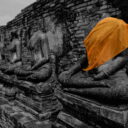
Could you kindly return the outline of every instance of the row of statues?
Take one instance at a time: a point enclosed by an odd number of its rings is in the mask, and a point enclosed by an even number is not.
[[[51,24],[50,30],[46,33],[45,33],[40,30],[37,31],[32,34],[31,32],[29,33],[30,37],[29,41],[28,42],[27,47],[31,53],[32,59],[31,66],[27,69],[22,69],[22,55],[21,40],[20,42],[16,32],[12,32],[11,35],[11,42],[9,46],[7,48],[11,55],[9,59],[9,62],[1,66],[0,69],[3,73],[8,74],[14,74],[16,75],[18,79],[23,80],[34,82],[38,82],[42,81],[42,82],[46,80],[50,77],[51,73],[51,64],[50,66],[51,55],[60,56],[61,56],[62,53],[63,37],[60,25],[56,26],[52,23]]]
[[[63,73],[59,74],[58,75],[56,71],[52,76],[54,66],[53,68],[51,62],[53,58],[57,58],[62,55],[64,51],[63,48],[63,36],[62,27],[63,26],[55,24],[52,20],[50,29],[45,33],[40,30],[37,31],[32,34],[29,35],[31,35],[29,41],[27,42],[27,46],[31,53],[31,55],[33,59],[31,63],[32,65],[27,69],[23,69],[22,66],[22,56],[21,43],[19,40],[17,33],[12,33],[11,38],[12,36],[11,43],[8,47],[8,49],[10,52],[10,57],[9,62],[4,65],[0,65],[0,70],[2,75],[9,75],[9,78],[11,75],[15,75],[17,80],[22,81],[27,81],[27,83],[36,84],[47,81],[49,78],[53,77],[57,82],[61,84],[61,89],[67,92],[74,94],[79,95],[86,98],[90,98],[96,100],[110,104],[116,104],[127,103],[128,99],[128,93],[127,95],[128,85],[128,79],[126,66],[128,58],[128,50],[127,48],[122,52],[117,55],[105,63],[91,70],[87,71],[83,71],[83,69],[87,67],[89,62],[88,63],[88,58],[87,54],[81,57],[78,62],[74,65],[67,71],[61,72]],[[55,64],[56,66],[56,62],[54,62]]]

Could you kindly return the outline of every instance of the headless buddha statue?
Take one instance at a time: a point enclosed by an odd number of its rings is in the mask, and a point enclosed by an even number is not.
[[[14,73],[14,69],[22,65],[21,58],[21,43],[18,38],[18,36],[16,32],[12,32],[11,35],[11,41],[7,48],[8,52],[9,50],[9,55],[8,62],[5,64],[1,66],[0,65],[0,70],[6,74],[6,73],[9,74],[7,73],[12,74]]]
[[[29,70],[25,70],[20,72],[21,71],[15,71],[18,77],[18,79],[27,81],[31,82],[35,82],[37,83],[46,81],[51,75],[52,73],[50,61],[51,61],[51,54],[55,56],[62,54],[62,35],[58,26],[57,28],[51,20],[51,26],[50,24],[49,31],[46,33],[44,33],[40,30],[39,30],[32,35],[29,41],[28,46],[29,49],[32,55],[33,59],[32,65],[30,69]]]
[[[32,57],[33,57],[33,60],[31,68],[27,70],[15,70],[16,75],[17,73],[18,79],[34,82],[38,82],[45,81],[51,74],[51,68],[49,62],[50,56],[49,56],[50,54],[48,41],[45,34],[39,30],[38,31],[34,33],[31,37],[29,42],[28,47],[30,49]]]
[[[82,57],[78,63],[72,67],[67,71],[62,72],[59,76],[59,80],[62,84],[62,88],[63,87],[65,91],[84,97],[93,99],[102,102],[109,104],[119,104],[123,103],[124,104],[128,102],[128,77],[127,73],[126,66],[128,59],[128,41],[127,37],[128,33],[128,29],[127,24],[123,21],[119,19],[109,17],[100,21],[89,34],[85,40],[84,39],[85,48],[86,46],[87,55]]]
[[[16,68],[18,68],[22,65],[21,58],[21,43],[18,38],[18,36],[16,32],[12,32],[11,35],[11,41],[9,45],[7,44],[7,40],[5,40],[3,49],[4,55],[4,60],[3,64],[0,65],[0,79],[1,83],[4,83],[4,85],[2,89],[2,91],[4,94],[5,95],[10,96],[8,97],[15,96],[17,92],[17,89],[16,88],[11,86],[12,85],[16,82],[14,82],[15,80],[15,76],[14,72]],[[6,54],[8,55],[5,55]]]

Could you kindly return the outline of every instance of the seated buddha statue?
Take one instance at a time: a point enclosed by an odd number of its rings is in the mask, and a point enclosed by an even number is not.
[[[75,94],[83,97],[88,98],[109,104],[119,104],[123,103],[124,104],[128,102],[128,77],[127,73],[128,51],[128,25],[123,20],[111,17],[107,17],[98,22],[97,24],[92,30],[86,38],[85,37],[84,43],[86,50],[86,55],[82,56],[80,60],[72,67],[67,71],[62,72],[59,76],[59,80],[61,83],[64,90],[73,94]]]
[[[60,31],[60,27],[56,26],[53,21],[51,21],[48,28],[49,28],[47,32],[45,33],[40,30],[37,31],[32,34],[31,33],[31,29],[29,29],[29,34],[30,39],[27,46],[31,53],[33,60],[31,63],[32,64],[30,69],[19,71],[15,71],[15,72],[17,75],[18,79],[23,80],[30,82],[34,82],[37,83],[46,81],[51,76],[52,72],[52,68],[51,63],[52,59],[55,59],[55,56],[57,56],[61,54],[62,52],[62,33]]]
[[[11,35],[11,42],[6,39],[5,38],[3,48],[1,52],[2,53],[1,55],[2,59],[4,59],[3,63],[0,66],[0,82],[5,84],[2,85],[4,85],[2,89],[3,94],[10,97],[15,97],[16,93],[17,93],[17,89],[14,87],[12,86],[16,83],[15,80],[15,76],[14,71],[15,69],[20,67],[22,66],[21,57],[21,42],[19,40],[18,36],[16,32],[12,32]]]
[[[50,56],[48,55],[50,54],[48,42],[46,39],[46,35],[42,32],[39,30],[33,33],[35,34],[32,35],[28,44],[28,47],[31,52],[33,59],[32,65],[31,68],[30,68],[26,70],[20,70],[22,71],[15,70],[16,75],[17,73],[18,79],[30,81],[35,82],[43,81],[47,79],[51,74],[51,67],[49,63]]]
[[[0,65],[0,69],[3,73],[7,74],[5,73],[9,74],[7,73],[12,74],[14,73],[14,69],[22,65],[21,58],[21,43],[18,38],[18,34],[15,32],[11,32],[11,41],[9,45],[7,46],[7,50],[9,53],[8,52],[9,55],[8,62],[5,64],[1,66]]]

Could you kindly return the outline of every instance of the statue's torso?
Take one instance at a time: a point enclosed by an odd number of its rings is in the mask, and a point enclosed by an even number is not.
[[[63,38],[61,30],[59,33],[59,31],[55,31],[54,33],[49,31],[47,34],[47,36],[49,44],[50,51],[53,52],[58,56],[60,56],[62,54],[63,50]]]
[[[16,50],[17,41],[18,42],[20,41],[18,39],[14,39],[11,43],[10,48],[10,59],[9,57],[10,62],[14,62],[18,57],[17,54],[17,50],[16,52],[17,48]]]
[[[40,50],[42,50],[40,44],[40,42],[37,42],[35,45],[33,51],[32,49],[34,61],[36,62],[40,61],[43,57],[42,51]]]
[[[49,42],[45,41],[46,39],[45,38],[45,34],[40,31],[36,31],[38,32],[35,32],[31,39],[31,43],[32,47],[31,51],[33,60],[33,65],[41,61],[42,59],[43,57],[44,59],[43,43],[47,43]],[[49,67],[49,63],[45,63],[47,64],[43,64],[42,66],[38,68],[38,70],[44,68]]]

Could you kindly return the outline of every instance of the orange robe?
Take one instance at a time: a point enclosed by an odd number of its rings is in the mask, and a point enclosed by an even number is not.
[[[103,64],[111,59],[120,53],[127,48],[128,48],[128,24],[123,21],[123,20],[115,18],[109,17],[107,18],[105,18],[97,23],[97,24],[92,30],[89,34],[84,41],[84,44],[87,52],[88,62],[88,66],[86,69],[82,69],[85,71],[90,70],[99,66]]]

